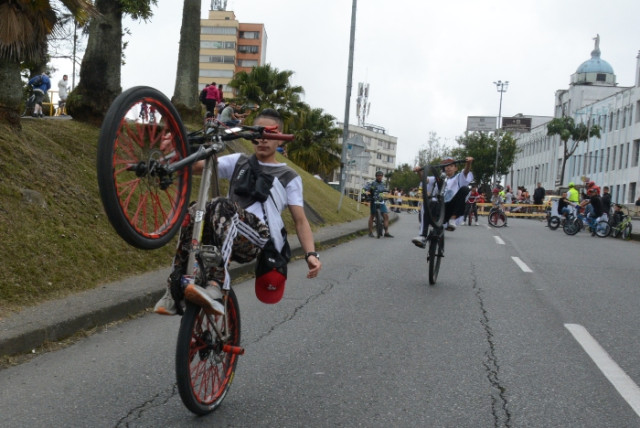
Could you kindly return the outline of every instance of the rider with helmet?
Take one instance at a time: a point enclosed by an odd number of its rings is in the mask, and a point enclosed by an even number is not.
[[[363,191],[370,202],[370,216],[368,224],[369,233],[369,237],[374,237],[373,232],[373,221],[376,211],[376,205],[378,206],[383,216],[383,223],[385,232],[384,237],[393,238],[393,237],[388,231],[388,226],[389,220],[387,208],[382,197],[382,194],[387,192],[387,190],[382,182],[384,174],[382,171],[378,170],[375,175],[376,179],[365,184]],[[379,204],[374,204],[378,200]]]

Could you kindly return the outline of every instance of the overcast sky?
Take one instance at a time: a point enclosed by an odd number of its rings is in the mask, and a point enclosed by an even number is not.
[[[601,58],[613,66],[619,86],[633,86],[637,57],[640,47],[640,0],[539,0],[535,1],[485,0],[424,1],[420,0],[358,0],[350,123],[356,124],[357,82],[369,82],[371,110],[367,122],[384,128],[398,139],[397,163],[413,163],[419,149],[424,146],[430,132],[436,132],[444,142],[455,145],[455,138],[465,131],[467,116],[498,116],[499,96],[493,81],[510,81],[502,103],[503,117],[518,114],[552,116],[555,90],[568,88],[570,77],[581,63],[589,59],[596,34],[600,35]],[[265,24],[268,39],[267,60],[274,68],[294,71],[293,84],[304,87],[305,102],[344,121],[352,0],[228,0],[227,10],[233,10],[239,22]],[[151,22],[145,24],[125,23],[131,30],[122,77],[123,89],[138,85],[154,86],[171,97],[174,89],[182,9],[180,0],[159,0]],[[202,17],[207,16],[211,0],[202,0]]]

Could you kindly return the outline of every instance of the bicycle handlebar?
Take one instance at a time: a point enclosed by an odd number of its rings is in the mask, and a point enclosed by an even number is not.
[[[455,164],[464,164],[467,162],[466,159],[460,159],[458,160],[454,160],[453,162],[449,162],[442,164],[432,164],[426,165],[421,168],[421,170],[425,170],[425,167],[437,169],[435,168],[442,168],[448,165]]]

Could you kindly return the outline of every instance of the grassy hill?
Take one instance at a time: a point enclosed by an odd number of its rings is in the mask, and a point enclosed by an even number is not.
[[[0,313],[5,313],[46,300],[97,287],[102,284],[169,265],[176,244],[172,243],[159,250],[151,251],[136,250],[120,239],[106,219],[99,197],[95,168],[95,162],[99,129],[73,120],[45,120],[23,120],[23,130],[17,133],[0,125]],[[337,212],[339,192],[294,165],[290,165],[303,177],[305,202],[324,224],[335,224],[366,216],[367,210],[357,211],[355,202],[345,198],[340,213]],[[250,142],[235,144],[233,150],[252,151]],[[285,218],[290,235],[295,233],[287,214]],[[315,230],[323,224],[312,223]]]

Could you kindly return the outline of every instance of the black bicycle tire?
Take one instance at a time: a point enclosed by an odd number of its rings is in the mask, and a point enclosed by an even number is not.
[[[561,222],[560,218],[557,216],[551,216],[548,220],[548,226],[550,230],[555,230],[560,226]]]
[[[501,211],[496,209],[491,209],[488,216],[488,221],[490,225],[496,228],[500,228],[505,226],[507,218],[505,213]],[[502,222],[493,221],[491,220],[495,218],[500,218]]]
[[[622,229],[621,236],[623,240],[629,240],[631,239],[632,227],[632,223],[630,222]]]
[[[126,118],[127,112],[138,102],[143,100],[154,105],[163,115],[163,125],[154,124],[152,130],[159,132],[171,132],[175,146],[176,157],[185,158],[189,153],[189,148],[184,127],[177,111],[166,96],[154,88],[141,86],[129,89],[118,96],[108,110],[101,128],[97,154],[97,175],[101,199],[108,219],[118,234],[127,242],[136,248],[148,250],[162,247],[172,239],[179,230],[187,210],[190,196],[192,175],[190,168],[186,168],[176,174],[176,178],[172,185],[163,190],[151,177],[139,177],[131,171],[131,182],[138,180],[140,184],[127,188],[133,201],[134,192],[139,205],[137,211],[125,212],[130,207],[124,208],[118,188],[117,153],[124,153],[128,156],[125,140],[136,138],[146,139],[148,135],[137,136],[125,135],[121,148],[119,139],[125,126],[137,126]],[[154,230],[142,230],[147,224],[146,216],[164,216],[166,211],[166,218],[156,219],[148,224],[153,224]],[[157,207],[156,211],[140,209],[140,205],[146,203],[151,205],[164,204],[169,207]],[[136,150],[152,152],[151,147],[136,147]],[[137,195],[146,191],[150,194],[146,196]],[[132,158],[145,158],[131,154]],[[134,222],[142,222],[143,226],[140,226]],[[142,217],[137,215],[143,210]],[[135,208],[135,199],[132,205]]]
[[[442,226],[444,222],[445,212],[444,198],[441,194],[433,195],[427,195],[428,181],[428,174],[430,167],[425,167],[423,171],[422,182],[422,188],[423,210],[425,211],[423,218],[427,220],[427,224],[438,228]],[[434,177],[439,173],[435,170]],[[434,210],[436,215],[434,217]]]
[[[435,285],[439,272],[441,260],[442,257],[437,254],[444,250],[444,240],[443,236],[436,238],[431,238],[429,241],[429,250],[428,254],[429,258],[429,285]]]
[[[379,208],[376,208],[376,219],[375,217],[376,223],[376,232],[377,238],[381,238],[383,236],[384,232],[383,216]]]
[[[233,380],[239,356],[222,351],[216,352],[211,349],[204,349],[197,352],[191,353],[192,347],[196,345],[205,333],[200,333],[196,340],[192,340],[194,336],[193,332],[197,321],[203,321],[204,310],[195,304],[187,303],[186,309],[181,321],[176,348],[176,377],[179,394],[184,405],[193,413],[199,415],[204,415],[212,412],[219,407],[228,392]],[[195,359],[199,358],[201,363],[204,359],[210,359],[215,352],[215,357],[223,356],[228,362],[224,368],[221,386],[215,392],[215,398],[209,402],[202,402],[193,389],[200,385],[193,382],[198,380],[191,377],[191,366]],[[235,330],[230,345],[239,346],[241,329],[239,307],[237,298],[234,292],[229,290],[226,310],[231,322],[235,322]],[[206,379],[219,380],[217,376],[205,377]],[[214,348],[218,348],[219,344],[215,344]]]
[[[608,237],[611,232],[611,227],[607,220],[601,220],[595,224],[595,234],[599,237],[603,238]]]
[[[578,218],[575,218],[570,221],[569,220],[565,221],[565,225],[563,226],[563,230],[567,235],[571,236],[575,235],[579,232],[581,228],[578,222],[582,221]]]

